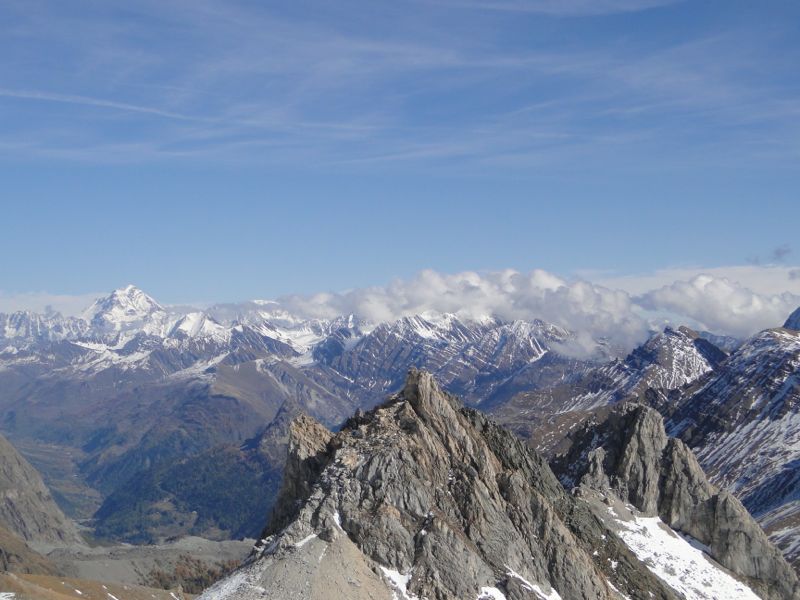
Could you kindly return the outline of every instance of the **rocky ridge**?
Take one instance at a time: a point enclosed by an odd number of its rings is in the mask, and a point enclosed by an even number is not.
[[[616,496],[622,503],[634,507],[643,517],[659,517],[665,524],[702,545],[715,560],[731,571],[738,574],[763,598],[774,600],[800,597],[800,584],[796,575],[745,508],[733,495],[710,484],[692,452],[681,440],[667,437],[661,415],[654,409],[642,405],[625,404],[610,412],[601,421],[588,424],[574,434],[571,450],[553,460],[553,468],[566,486],[592,490]]]
[[[734,493],[764,527],[790,560],[800,561],[800,478],[797,467],[800,462],[800,332],[785,328],[776,328],[759,333],[744,343],[717,371],[666,404],[669,433],[682,439],[692,448],[703,468],[715,484]]]
[[[335,435],[307,417],[296,419],[291,428],[285,485],[263,537],[246,566],[204,593],[202,600],[292,598],[326,599],[331,598],[541,599],[678,598],[679,594],[647,568],[613,527],[609,526],[587,498],[567,492],[543,458],[518,438],[440,390],[429,373],[412,371],[402,392],[370,413],[358,413]],[[724,574],[742,593],[741,598],[756,598],[744,584]],[[729,522],[739,526],[737,513],[729,515]],[[679,506],[688,506],[693,496],[687,496]]]

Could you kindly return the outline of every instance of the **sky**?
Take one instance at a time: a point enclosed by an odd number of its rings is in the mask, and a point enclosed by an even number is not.
[[[800,297],[800,247],[796,247],[800,197],[800,4],[794,1],[636,0],[413,0],[274,3],[238,0],[83,1],[5,0],[0,6],[0,257],[0,311],[51,304],[68,311],[91,296],[133,282],[165,303],[204,303],[358,290],[419,281],[432,272],[444,278],[472,271],[493,280],[508,269],[527,275],[540,269],[566,283],[588,281],[638,298],[683,281],[681,301],[670,299],[670,310],[699,303],[689,284],[703,274],[759,295],[763,308],[785,293],[770,319]]]

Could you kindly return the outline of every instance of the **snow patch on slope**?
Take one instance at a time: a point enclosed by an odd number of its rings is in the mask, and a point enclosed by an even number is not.
[[[522,583],[523,589],[533,592],[538,600],[562,600],[557,591],[548,584],[551,589],[549,593],[544,592],[540,586],[527,580],[506,565],[507,575],[512,578],[516,579]]]
[[[653,573],[688,600],[758,600],[758,596],[747,586],[736,579],[714,563],[706,554],[672,531],[657,517],[637,517],[627,521],[620,519],[614,519],[620,527],[619,536],[639,559],[644,562]]]
[[[408,583],[411,579],[411,574],[402,574],[396,570],[380,566],[380,568],[393,591],[393,600],[420,600],[417,596],[410,594],[407,590]]]

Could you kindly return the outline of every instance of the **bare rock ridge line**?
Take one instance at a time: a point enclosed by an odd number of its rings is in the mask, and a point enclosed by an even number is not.
[[[583,492],[568,493],[542,456],[512,434],[440,390],[429,373],[411,370],[403,391],[369,413],[358,413],[335,435],[308,417],[297,418],[290,427],[289,454],[283,488],[262,539],[243,568],[205,592],[201,600],[303,598],[489,599],[672,599],[682,597],[647,567],[605,521]],[[632,504],[639,503],[647,514],[658,514],[661,504],[673,510],[672,522],[696,522],[696,539],[706,540],[728,567],[767,599],[797,598],[797,578],[739,503],[712,490],[688,448],[667,440],[659,414],[654,411],[642,413],[642,423],[607,438],[615,469],[607,471],[599,451],[586,460],[586,484],[618,493]],[[706,510],[708,532],[700,531],[702,510]]]
[[[404,391],[374,411],[354,416],[336,436],[304,416],[292,425],[284,488],[268,528],[250,563],[235,575],[207,591],[203,598],[392,598],[386,579],[403,598],[477,598],[482,591],[495,590],[512,599],[531,597],[530,590],[539,589],[544,597],[602,599],[619,597],[607,580],[613,577],[624,592],[634,597],[675,598],[616,538],[601,542],[605,529],[583,504],[568,495],[540,456],[515,437],[473,410],[462,408],[454,398],[440,391],[429,373],[411,371]],[[608,561],[596,560],[591,554],[596,548],[620,560],[615,572]]]
[[[626,404],[614,410],[600,423],[588,424],[575,433],[570,451],[554,460],[553,466],[565,485],[612,493],[648,516],[658,516],[673,529],[686,534],[707,547],[711,556],[723,566],[743,577],[761,597],[769,599],[800,598],[800,584],[795,573],[740,502],[729,493],[710,484],[691,450],[679,439],[667,437],[661,415],[654,409],[642,405]]]

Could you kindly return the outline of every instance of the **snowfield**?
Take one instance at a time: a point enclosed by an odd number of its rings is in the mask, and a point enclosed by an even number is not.
[[[635,517],[629,521],[614,519],[620,527],[619,536],[639,559],[644,562],[653,573],[688,600],[760,600],[758,596],[749,588],[711,560],[704,552],[673,532],[657,517]]]

